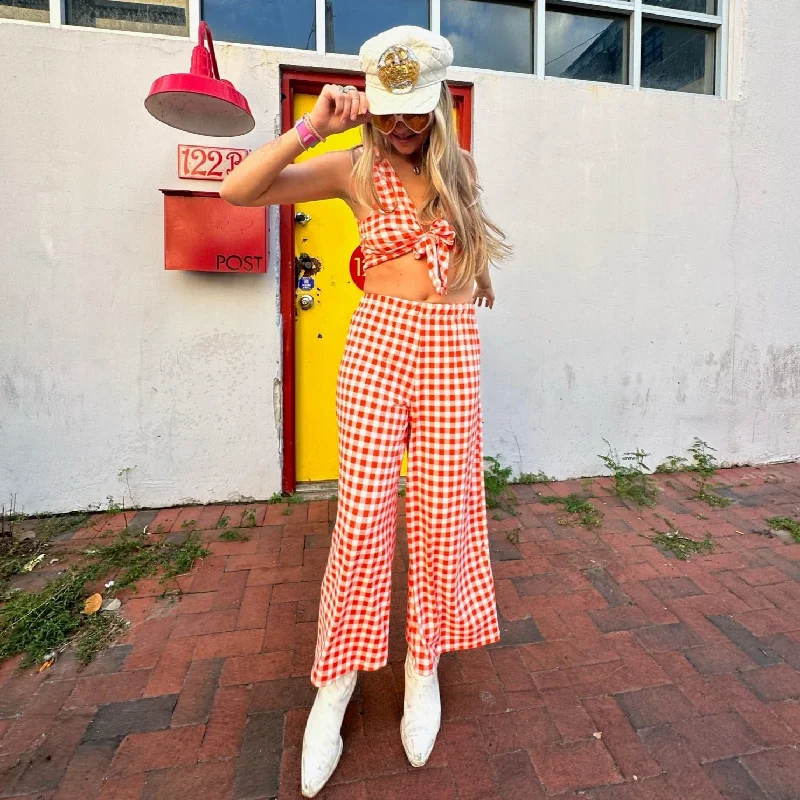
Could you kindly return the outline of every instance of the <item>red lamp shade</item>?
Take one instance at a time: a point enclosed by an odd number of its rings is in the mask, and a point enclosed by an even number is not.
[[[155,80],[145,101],[146,110],[157,119],[172,127],[192,133],[211,136],[236,136],[246,134],[254,128],[255,122],[246,99],[229,81],[220,79],[210,29],[204,20],[199,27],[199,44],[193,49],[191,72],[166,75]]]

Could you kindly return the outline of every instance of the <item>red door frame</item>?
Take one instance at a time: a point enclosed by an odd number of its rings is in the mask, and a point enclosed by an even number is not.
[[[295,363],[295,332],[294,205],[281,205],[279,215],[280,268],[280,309],[282,324],[282,459],[282,490],[287,493],[293,493],[296,488],[296,442],[295,431],[296,421],[295,408],[296,386]],[[299,71],[288,69],[281,72],[281,132],[289,130],[294,124],[292,113],[295,93],[318,94],[325,84],[333,82],[353,85],[362,90],[364,86],[364,74]],[[472,150],[472,84],[449,82],[451,91],[462,120],[459,137],[462,149]]]

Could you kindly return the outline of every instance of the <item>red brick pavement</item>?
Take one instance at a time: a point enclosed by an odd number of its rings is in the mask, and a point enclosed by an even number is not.
[[[503,637],[499,646],[441,657],[443,728],[428,766],[414,771],[405,759],[399,737],[402,691],[405,550],[398,548],[390,666],[362,676],[344,722],[345,755],[322,800],[383,800],[418,798],[476,800],[540,800],[551,797],[599,800],[798,800],[800,783],[800,545],[769,534],[764,519],[776,515],[800,518],[800,464],[723,471],[718,476],[733,504],[717,511],[691,499],[690,484],[679,476],[658,479],[664,490],[656,509],[630,508],[609,494],[607,478],[591,484],[605,523],[596,531],[559,524],[559,511],[538,501],[535,487],[517,487],[518,516],[492,522],[492,551]],[[19,672],[16,661],[0,664],[0,796],[48,800],[138,800],[142,798],[298,798],[301,735],[314,694],[308,679],[314,644],[319,584],[328,550],[335,503],[315,502],[295,505],[220,506],[141,512],[137,521],[164,535],[198,525],[212,554],[179,580],[180,598],[163,598],[159,581],[143,581],[122,606],[132,625],[126,637],[83,670],[67,655],[46,673]],[[664,516],[687,536],[714,535],[715,552],[683,562],[667,556],[645,538],[654,528],[665,530]],[[245,530],[249,541],[223,542],[214,526],[224,514],[237,527],[244,515],[257,526]],[[78,544],[119,531],[120,518],[98,518],[74,537]],[[560,495],[586,491],[579,481],[537,488]]]

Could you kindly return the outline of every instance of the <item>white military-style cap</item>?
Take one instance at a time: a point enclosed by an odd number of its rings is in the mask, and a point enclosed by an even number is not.
[[[360,67],[365,73],[366,91],[370,112],[374,114],[409,113],[426,113],[432,111],[439,102],[441,84],[446,79],[446,70],[453,60],[453,49],[447,39],[421,27],[405,25],[392,28],[366,41],[360,49]]]

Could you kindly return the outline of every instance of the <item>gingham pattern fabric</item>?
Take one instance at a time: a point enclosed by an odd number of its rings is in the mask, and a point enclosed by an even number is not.
[[[364,270],[412,251],[417,259],[427,259],[429,275],[435,290],[440,296],[446,294],[450,255],[455,245],[455,232],[451,224],[442,218],[435,219],[427,231],[420,224],[415,207],[394,169],[388,160],[384,158],[376,161],[373,168],[376,189],[382,209],[377,209],[364,219],[359,221],[359,228]]]
[[[409,593],[406,638],[419,672],[429,675],[435,668],[440,652],[479,647],[499,639],[493,580],[490,563],[483,479],[482,418],[480,395],[480,343],[473,304],[423,303],[369,293],[363,297],[351,321],[337,383],[340,464],[338,510],[329,558],[322,584],[317,645],[311,680],[318,687],[352,670],[377,670],[387,663],[392,562],[395,546],[400,469],[404,448],[408,448],[406,504],[409,563]]]

